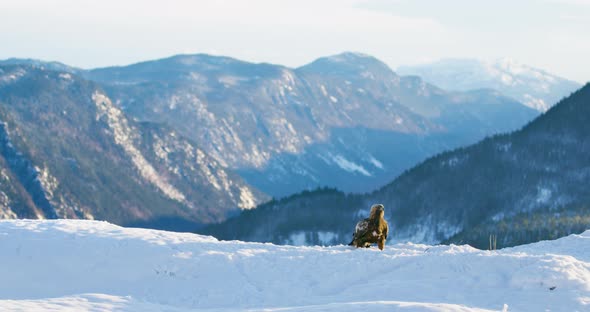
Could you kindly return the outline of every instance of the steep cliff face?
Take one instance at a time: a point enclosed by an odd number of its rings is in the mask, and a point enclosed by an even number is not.
[[[2,186],[0,190],[0,203],[5,217],[74,218],[103,219],[122,224],[143,223],[159,226],[159,220],[176,219],[191,224],[200,224],[222,220],[241,209],[252,208],[267,197],[224,168],[195,144],[177,132],[164,126],[138,122],[131,119],[117,106],[100,86],[70,73],[47,70],[36,66],[0,66],[0,156]]]
[[[344,53],[319,59],[305,66],[295,69],[269,64],[253,64],[229,58],[204,55],[184,55],[122,67],[103,68],[85,72],[85,76],[104,85],[115,105],[138,120],[164,123],[194,141],[223,166],[237,171],[249,182],[273,196],[283,196],[302,190],[328,185],[352,192],[370,191],[386,183],[414,164],[437,152],[473,142],[493,133],[515,129],[534,117],[537,113],[493,91],[447,92],[424,82],[419,77],[400,77],[378,59],[358,53]]]

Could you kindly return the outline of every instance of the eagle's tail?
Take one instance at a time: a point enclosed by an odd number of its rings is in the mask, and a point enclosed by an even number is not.
[[[353,237],[352,241],[347,245],[351,246],[355,246],[354,241],[355,243],[355,239]]]

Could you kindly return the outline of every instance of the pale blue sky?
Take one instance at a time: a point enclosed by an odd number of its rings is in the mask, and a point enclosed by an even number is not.
[[[84,68],[126,64],[183,53],[207,53],[230,56],[250,61],[276,63],[294,67],[307,63],[318,57],[346,51],[356,51],[370,54],[388,63],[392,68],[449,57],[492,59],[507,57],[580,82],[590,81],[590,0],[499,0],[493,1],[459,0],[441,1],[429,0],[255,0],[241,1],[141,0],[1,0],[0,5],[0,59],[12,57],[27,57],[59,61]]]

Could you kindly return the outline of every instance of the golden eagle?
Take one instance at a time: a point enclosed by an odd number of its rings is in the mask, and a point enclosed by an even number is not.
[[[383,250],[388,233],[388,225],[384,218],[384,206],[381,204],[376,204],[372,206],[369,218],[360,221],[356,224],[355,231],[353,235],[353,239],[349,245],[357,247],[367,247],[376,242],[380,250]]]

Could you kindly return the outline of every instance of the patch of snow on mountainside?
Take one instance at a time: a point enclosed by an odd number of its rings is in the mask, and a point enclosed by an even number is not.
[[[550,200],[552,195],[552,191],[550,189],[542,187],[538,187],[538,192],[536,202],[539,203],[546,203]]]
[[[17,68],[17,69],[11,71],[5,72],[4,71],[0,72],[0,83],[13,83],[18,80],[22,77],[27,73],[26,70],[25,70],[21,68]]]
[[[320,85],[320,87],[321,91],[324,96],[328,97],[328,93],[324,85]]]
[[[72,77],[70,73],[60,73],[59,76],[61,79],[68,80],[72,80]]]
[[[373,156],[371,155],[369,155],[369,162],[375,166],[376,168],[383,169],[384,167],[382,163]]]
[[[36,166],[35,167],[37,174],[36,180],[37,179],[41,185],[44,191],[46,197],[50,202],[54,197],[54,191],[58,188],[59,183],[55,177],[50,174],[48,168],[44,167],[45,168],[40,168]]]
[[[16,213],[11,209],[11,202],[9,196],[5,193],[1,191],[0,192],[0,219],[16,219],[17,217]],[[0,175],[4,174],[2,171],[0,171]]]
[[[255,207],[256,207],[256,201],[255,196],[254,196],[249,188],[244,186],[245,187],[240,187],[240,191],[238,207],[242,209],[251,209]]]
[[[1,259],[0,274],[7,283],[0,283],[0,310],[5,311],[223,311],[482,311],[587,311],[590,303],[590,231],[556,240],[493,251],[481,251],[468,246],[425,245],[390,241],[383,252],[373,248],[353,248],[348,246],[312,247],[279,246],[270,244],[218,241],[211,237],[192,234],[120,227],[104,222],[81,220],[2,220],[0,224]]]
[[[371,172],[370,174],[363,166],[350,161],[343,156],[341,155],[331,155],[332,160],[341,168],[347,171],[352,172],[357,172],[363,175],[367,176],[371,176]]]

